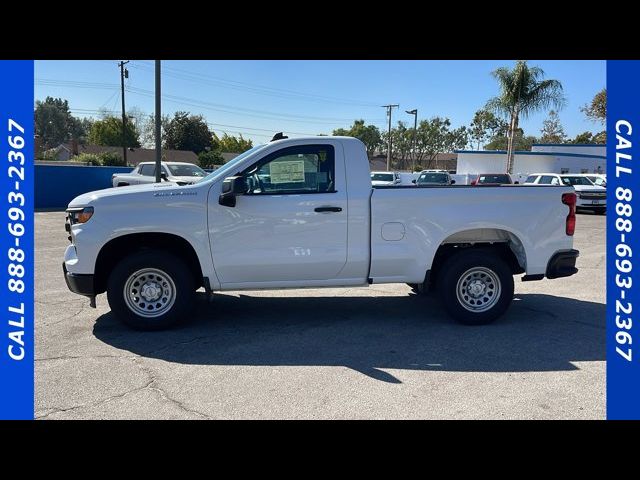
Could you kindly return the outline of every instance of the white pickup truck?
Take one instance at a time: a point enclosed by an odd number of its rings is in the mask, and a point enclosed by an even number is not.
[[[161,162],[161,179],[164,181],[173,182],[181,186],[196,183],[204,178],[207,174],[203,169],[196,165],[184,162]],[[119,187],[143,184],[148,184],[155,183],[156,169],[155,162],[141,162],[130,173],[116,174],[112,174],[112,183],[113,187]]]
[[[209,293],[216,291],[318,287],[348,287],[387,283],[409,283],[419,294],[436,287],[449,313],[464,324],[487,324],[503,314],[513,299],[514,274],[526,273],[522,281],[573,275],[578,251],[572,249],[575,224],[575,193],[571,186],[424,187],[372,187],[366,150],[359,140],[347,137],[311,137],[279,140],[252,148],[193,185],[180,186],[164,183],[89,192],[74,199],[68,206],[67,227],[71,243],[65,253],[62,272],[71,291],[89,297],[95,307],[95,296],[106,291],[112,312],[133,328],[151,330],[165,328],[190,317],[196,290],[202,287]]]

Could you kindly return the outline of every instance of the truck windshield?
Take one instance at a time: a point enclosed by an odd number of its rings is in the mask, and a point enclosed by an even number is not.
[[[371,175],[371,180],[374,181],[384,181],[393,182],[394,180],[394,174],[392,173],[374,173],[372,174]]]
[[[505,174],[487,174],[480,176],[477,182],[479,184],[511,184],[511,180],[509,176]]]
[[[214,180],[220,177],[232,176],[235,172],[234,170],[240,162],[242,162],[245,158],[262,149],[268,145],[266,144],[260,144],[262,145],[257,145],[234,158],[222,166],[212,172],[205,177],[202,181]]]
[[[421,174],[417,181],[417,184],[448,184],[449,182],[448,175],[443,173],[425,173]]]
[[[199,167],[195,165],[173,165],[169,164],[168,167],[173,177],[174,176],[181,176],[204,177],[207,175],[206,172]]]
[[[586,177],[572,176],[567,177],[565,176],[566,177],[561,177],[562,181],[565,185],[573,186],[578,185],[584,185],[589,186],[593,185]]]

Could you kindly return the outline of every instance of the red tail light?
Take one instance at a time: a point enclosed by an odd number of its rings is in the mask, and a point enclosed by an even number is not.
[[[477,180],[472,180],[470,184],[471,185],[475,186],[477,184]]]
[[[569,213],[566,218],[566,234],[570,236],[574,235],[576,223],[576,204],[577,198],[575,193],[564,193],[562,196],[562,203],[569,206]]]

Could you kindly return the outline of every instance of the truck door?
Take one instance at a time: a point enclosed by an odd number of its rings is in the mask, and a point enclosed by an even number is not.
[[[304,286],[304,281],[335,279],[347,261],[347,197],[342,149],[329,144],[318,144],[287,147],[267,155],[242,172],[250,189],[247,194],[237,196],[235,208],[218,205],[218,198],[209,198],[209,228],[212,253],[216,272],[222,284],[295,281]]]

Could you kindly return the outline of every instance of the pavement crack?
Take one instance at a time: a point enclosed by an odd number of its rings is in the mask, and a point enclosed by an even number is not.
[[[175,405],[184,412],[196,415],[204,419],[211,419],[213,418],[199,411],[187,406],[182,402],[172,397],[163,389],[158,385],[156,376],[150,368],[142,363],[140,358],[138,357],[133,361],[151,380],[144,388],[157,392],[161,399]],[[192,343],[190,342],[180,342],[183,343]],[[195,339],[191,341],[194,341],[198,339]]]
[[[35,362],[61,360],[85,359],[104,358],[133,359],[137,358],[136,356],[118,355],[96,355],[84,356],[64,355],[59,356],[35,358]]]
[[[152,384],[154,380],[153,379],[148,381],[145,385],[128,390],[122,393],[110,396],[97,402],[90,403],[72,406],[73,407],[55,409],[47,414],[34,416],[37,419],[44,419],[54,414],[58,413],[62,413],[79,409],[84,408],[95,408],[112,401],[116,399],[122,398],[132,393],[143,390],[147,388]]]

